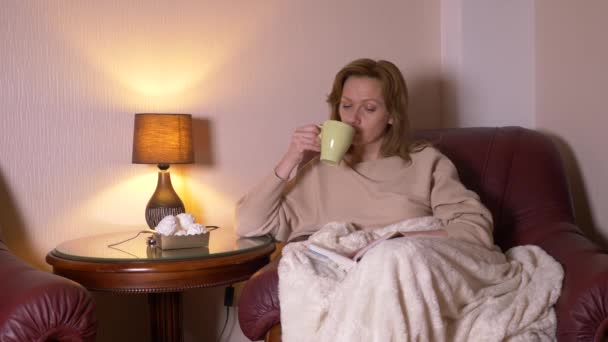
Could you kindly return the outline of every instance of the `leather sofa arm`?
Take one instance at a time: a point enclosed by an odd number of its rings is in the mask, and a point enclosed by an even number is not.
[[[21,341],[95,341],[97,324],[94,303],[89,293],[80,285],[62,277],[35,269],[12,254],[0,240],[0,298],[0,341],[14,342]]]
[[[585,236],[578,227],[568,222],[558,222],[550,225],[549,229],[541,229],[549,226],[545,224],[534,229],[542,234],[526,234],[531,238],[536,235],[535,241],[524,242],[538,245],[555,258],[564,267],[565,277],[563,283],[562,292],[555,306],[558,323],[557,337],[559,341],[605,341],[608,330],[608,254],[602,250]]]
[[[280,258],[276,258],[253,275],[246,283],[242,290],[238,306],[238,316],[240,327],[243,332],[251,341],[263,340],[266,333],[273,326],[280,323],[280,310],[278,290],[278,264]]]

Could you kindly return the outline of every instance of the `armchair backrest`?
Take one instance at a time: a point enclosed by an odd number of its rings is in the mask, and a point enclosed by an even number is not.
[[[515,245],[534,242],[551,233],[548,229],[554,226],[540,223],[555,222],[567,222],[574,223],[574,212],[564,168],[557,148],[549,138],[538,132],[518,127],[504,127],[500,128],[465,128],[416,131],[415,138],[428,140],[453,161],[458,171],[462,182],[470,189],[480,195],[482,201],[493,214],[495,243],[505,250]]]

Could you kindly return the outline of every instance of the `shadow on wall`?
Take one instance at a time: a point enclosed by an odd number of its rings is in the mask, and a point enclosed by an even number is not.
[[[441,82],[439,78],[434,75],[428,74],[423,74],[406,80],[408,89],[409,101],[410,101],[408,111],[412,130],[440,128],[442,123],[441,110]]]
[[[440,123],[440,127],[443,128],[459,127],[460,122],[459,119],[460,115],[459,110],[460,106],[459,99],[459,89],[454,80],[448,75],[439,80],[440,98],[441,99],[440,108],[441,118]]]
[[[197,118],[192,117],[193,148],[195,164],[211,167],[215,164],[215,159],[213,141],[212,123],[209,119]]]
[[[608,242],[598,230],[589,202],[589,197],[587,191],[587,186],[581,172],[578,161],[572,149],[568,143],[560,137],[550,132],[542,132],[551,138],[557,146],[565,166],[570,188],[572,193],[576,222],[579,227],[595,242],[604,248],[608,247]]]
[[[192,117],[192,124],[193,143],[194,159],[194,163],[176,166],[171,169],[173,174],[178,175],[187,180],[191,179],[194,168],[206,167],[210,168],[215,165],[215,158],[213,142],[213,126],[211,120],[207,119]],[[207,218],[203,213],[203,206],[199,198],[200,194],[195,191],[188,180],[180,187],[174,186],[180,197],[185,204],[187,212],[195,214],[199,222],[206,222]]]
[[[12,194],[1,169],[0,170],[0,236],[15,255],[28,262],[35,267],[42,270],[46,265],[34,262],[34,251],[30,240],[26,234],[26,230],[23,217],[17,207],[13,194]]]
[[[223,286],[200,289],[194,289],[183,292],[182,296],[184,324],[183,328],[185,341],[218,341],[220,331],[225,319],[225,309],[223,305],[223,300],[224,288]],[[229,320],[226,332],[223,333],[225,338],[234,328]],[[228,341],[227,338],[222,340]],[[230,311],[234,311],[233,307]]]
[[[147,304],[147,294],[114,293],[110,292],[93,291],[92,294],[95,301],[96,311],[98,318],[99,326],[97,332],[97,341],[129,342],[134,341],[151,341],[150,334],[149,321],[150,321]]]
[[[219,341],[222,326],[226,323],[226,328],[224,332],[222,341],[245,341],[238,325],[235,306],[231,307],[227,323],[226,320],[226,310],[223,304],[224,287],[203,288],[187,290],[182,293],[182,318],[184,341]],[[93,295],[96,305],[96,309],[100,324],[97,339],[99,341],[127,342],[134,341],[149,341],[153,340],[150,335],[150,320],[147,294],[110,293],[94,291]]]

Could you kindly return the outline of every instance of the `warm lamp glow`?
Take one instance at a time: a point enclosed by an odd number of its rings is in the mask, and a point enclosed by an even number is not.
[[[149,197],[150,185],[157,178],[157,173],[143,167],[136,175],[122,179],[113,184],[98,187],[98,191],[93,192],[89,198],[80,202],[78,206],[72,208],[70,216],[77,221],[89,225],[94,225],[100,229],[107,229],[113,225],[115,230],[133,229],[141,224],[141,214],[134,213],[132,206],[124,203],[144,206]],[[196,217],[198,222],[209,224],[219,225],[223,228],[229,227],[232,222],[234,209],[234,201],[218,190],[189,177],[182,176],[179,172],[174,172],[171,177],[174,188],[181,194],[181,198]],[[219,234],[225,231],[233,232],[231,229],[219,229],[214,234]],[[115,170],[120,174],[131,172],[133,170]],[[66,224],[62,221],[54,224],[60,226]],[[202,206],[207,208],[206,213],[201,210]],[[113,215],[108,215],[109,211]]]
[[[51,6],[43,2],[37,3],[37,13],[45,13],[44,19],[49,21],[49,30],[65,41],[67,51],[74,52],[105,77],[87,85],[93,87],[101,97],[111,91],[113,96],[121,97],[119,101],[133,108],[147,106],[145,110],[162,111],[199,104],[222,95],[225,88],[231,88],[231,78],[224,75],[226,67],[230,68],[230,63],[239,63],[240,54],[258,41],[283,5],[279,0],[257,2],[240,2],[238,11],[234,10],[233,2],[221,2],[189,1],[185,2],[157,1],[143,8],[139,2],[114,2],[110,1],[55,3]]]

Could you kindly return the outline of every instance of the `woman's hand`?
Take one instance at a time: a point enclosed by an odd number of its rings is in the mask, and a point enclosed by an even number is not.
[[[303,160],[306,153],[310,152],[319,153],[320,151],[320,137],[319,139],[320,128],[314,124],[297,127],[292,135],[290,144],[287,151],[275,168],[275,172],[277,176],[283,179],[287,179],[295,167]]]

